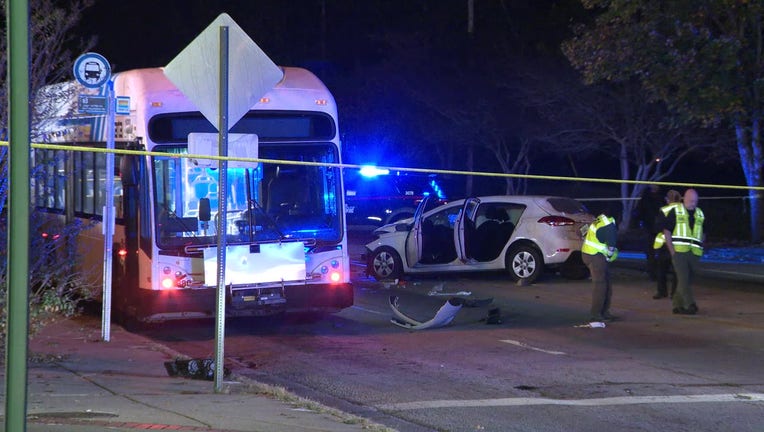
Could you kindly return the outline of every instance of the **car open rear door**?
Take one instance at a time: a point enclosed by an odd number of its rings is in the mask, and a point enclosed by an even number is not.
[[[469,237],[474,236],[475,228],[475,221],[477,209],[480,203],[480,199],[476,198],[469,198],[465,200],[462,210],[459,213],[455,225],[454,236],[454,240],[459,259],[466,263],[470,258],[468,251],[467,243],[471,240]]]
[[[430,196],[425,196],[419,204],[415,212],[413,226],[408,235],[406,242],[406,259],[409,266],[414,266],[422,259],[422,223],[424,211]]]

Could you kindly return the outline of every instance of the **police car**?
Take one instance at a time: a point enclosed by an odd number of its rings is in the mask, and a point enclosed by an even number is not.
[[[424,197],[430,197],[431,204],[436,206],[447,202],[445,193],[441,187],[441,181],[434,175],[397,171],[392,171],[371,166],[365,166],[360,169],[346,170],[344,175],[346,203],[346,217],[348,226],[366,226],[377,227],[412,217],[417,207]]]

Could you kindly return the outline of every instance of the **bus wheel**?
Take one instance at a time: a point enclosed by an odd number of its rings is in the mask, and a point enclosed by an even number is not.
[[[403,273],[401,258],[395,250],[389,247],[382,247],[375,250],[370,256],[367,266],[367,272],[377,280],[394,279],[400,278]]]

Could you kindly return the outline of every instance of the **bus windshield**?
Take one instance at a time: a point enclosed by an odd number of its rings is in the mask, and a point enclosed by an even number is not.
[[[340,207],[340,170],[335,167],[293,164],[287,163],[253,163],[251,168],[228,168],[227,175],[225,229],[228,243],[268,242],[289,239],[320,243],[336,243],[342,239]],[[155,150],[169,155],[152,157],[155,183],[155,208],[158,245],[163,249],[176,249],[180,247],[213,245],[217,243],[217,224],[219,213],[218,169],[197,166],[191,159],[178,157],[187,152],[186,146],[162,146]],[[337,147],[330,143],[270,144],[260,143],[259,158],[274,160],[319,163],[338,163]],[[208,202],[211,219],[206,221],[203,213]]]

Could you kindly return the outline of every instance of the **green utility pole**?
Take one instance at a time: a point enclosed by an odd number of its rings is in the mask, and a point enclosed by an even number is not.
[[[7,5],[8,62],[9,128],[9,191],[8,210],[7,307],[5,391],[5,431],[22,432],[26,430],[28,323],[29,257],[30,154],[29,71],[29,9],[28,0],[8,0]]]

